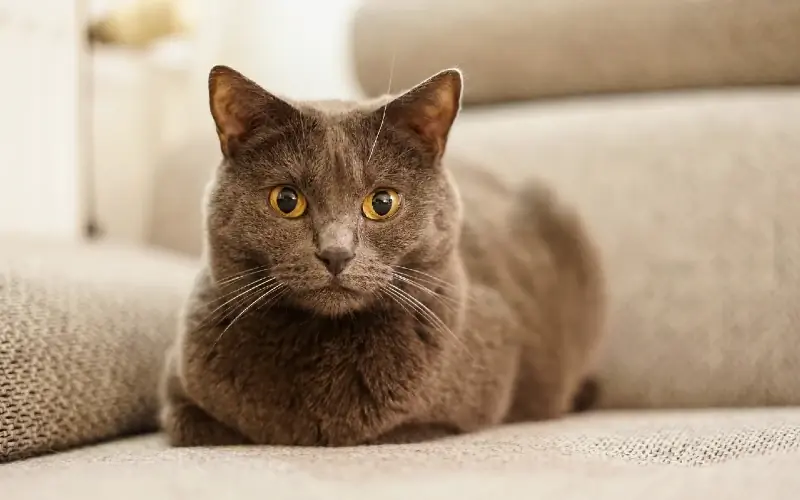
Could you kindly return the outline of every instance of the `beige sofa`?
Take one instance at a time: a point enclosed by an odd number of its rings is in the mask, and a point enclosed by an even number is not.
[[[153,394],[161,352],[172,334],[176,310],[196,268],[200,237],[198,208],[203,181],[218,155],[213,135],[185,148],[204,159],[206,168],[178,153],[161,173],[151,237],[154,249],[138,250],[103,245],[55,247],[44,242],[4,243],[0,249],[0,463],[0,496],[12,499],[121,498],[435,498],[484,499],[496,494],[508,498],[797,498],[800,486],[800,106],[800,4],[793,0],[728,0],[458,1],[372,1],[355,14],[353,52],[360,84],[371,96],[386,91],[390,60],[395,59],[393,90],[405,87],[443,66],[458,65],[466,71],[465,111],[453,131],[449,153],[480,162],[516,183],[531,175],[547,179],[583,211],[604,252],[611,289],[609,340],[598,369],[603,386],[601,410],[556,421],[508,427],[428,444],[344,449],[233,448],[229,449],[168,449],[158,433],[121,438],[153,430]],[[167,187],[181,185],[182,197]]]

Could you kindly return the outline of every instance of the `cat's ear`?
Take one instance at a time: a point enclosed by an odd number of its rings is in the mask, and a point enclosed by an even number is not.
[[[388,103],[385,107],[386,119],[396,126],[404,127],[416,134],[433,149],[435,155],[439,157],[443,154],[451,127],[460,109],[463,82],[462,73],[457,69],[448,69],[438,73]],[[384,107],[377,111],[383,113]]]
[[[231,156],[239,145],[247,139],[254,130],[267,126],[279,126],[299,113],[293,106],[263,89],[257,84],[231,68],[224,66],[214,66],[209,75],[209,97],[211,114],[215,122],[218,136],[223,154],[227,157]]]

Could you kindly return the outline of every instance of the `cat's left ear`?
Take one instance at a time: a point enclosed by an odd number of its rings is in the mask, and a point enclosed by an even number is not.
[[[280,127],[295,117],[299,113],[293,106],[267,91],[235,70],[225,66],[214,66],[209,75],[209,101],[211,113],[215,123],[223,154],[227,157],[233,156],[238,148],[254,131]]]
[[[439,72],[388,103],[385,107],[386,119],[396,126],[407,128],[421,138],[433,151],[438,159],[444,152],[450,130],[460,109],[463,83],[463,79],[461,71],[457,69],[450,69]],[[377,111],[383,113],[384,107]]]

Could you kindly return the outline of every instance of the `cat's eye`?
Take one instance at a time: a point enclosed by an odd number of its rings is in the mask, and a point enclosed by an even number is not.
[[[379,221],[388,219],[395,215],[400,206],[400,196],[396,191],[388,188],[382,188],[376,190],[364,199],[362,203],[362,210],[365,217],[372,220]]]
[[[294,187],[286,185],[281,185],[272,188],[269,195],[269,203],[271,208],[280,215],[287,218],[296,218],[302,216],[305,212],[307,205],[305,197]]]

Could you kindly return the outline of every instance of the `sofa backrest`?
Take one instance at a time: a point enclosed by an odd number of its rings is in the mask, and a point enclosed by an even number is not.
[[[355,14],[351,47],[359,84],[370,97],[386,93],[389,74],[393,73],[393,91],[409,87],[445,67],[457,66],[466,72],[465,104],[480,104],[587,93],[644,91],[680,88],[800,83],[800,2],[794,0],[422,0],[367,0]]]

